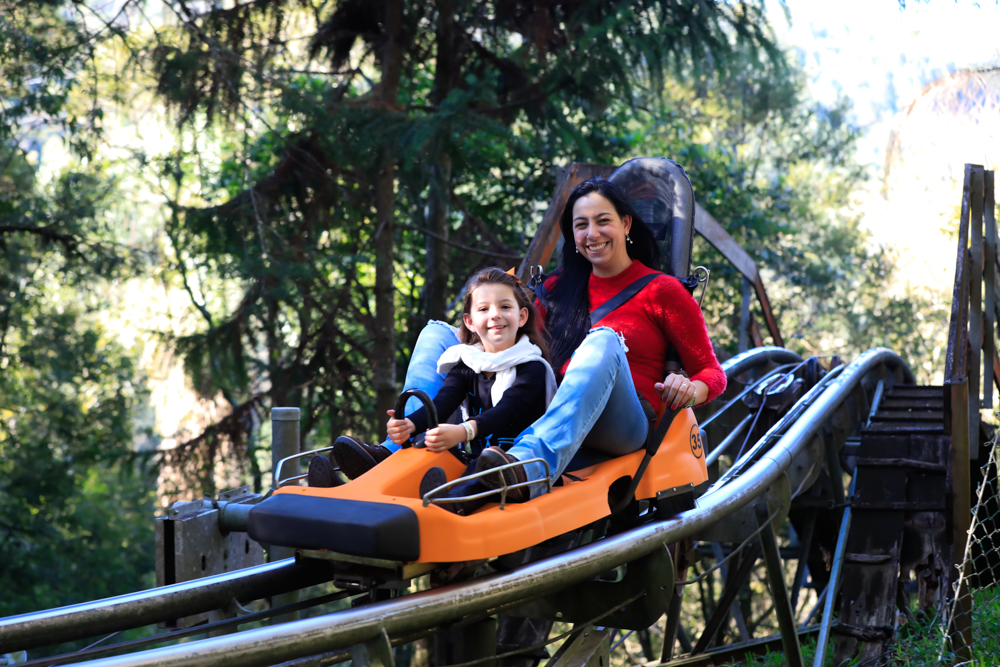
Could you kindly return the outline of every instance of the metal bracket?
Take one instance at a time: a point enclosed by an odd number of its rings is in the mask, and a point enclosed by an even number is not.
[[[611,628],[602,628],[590,627],[571,641],[570,647],[558,658],[553,667],[607,667],[609,663]]]

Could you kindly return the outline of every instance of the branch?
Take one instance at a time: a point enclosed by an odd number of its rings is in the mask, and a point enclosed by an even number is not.
[[[398,222],[394,225],[398,227],[413,230],[437,239],[449,245],[465,251],[492,257],[522,260],[524,255],[510,253],[496,252],[489,250],[484,250],[461,244],[450,240],[436,233],[418,226]]]

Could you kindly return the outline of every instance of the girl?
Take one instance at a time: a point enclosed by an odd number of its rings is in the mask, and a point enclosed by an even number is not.
[[[437,360],[437,373],[444,379],[433,400],[439,416],[450,415],[461,406],[463,424],[442,424],[428,431],[425,410],[421,408],[406,418],[398,419],[390,409],[387,429],[389,440],[396,446],[402,445],[414,434],[425,432],[425,444],[428,450],[437,453],[448,451],[468,464],[489,447],[507,448],[518,434],[543,414],[556,389],[555,375],[547,359],[547,344],[538,329],[536,310],[517,279],[497,268],[488,268],[477,273],[467,285],[459,334],[460,344],[447,347]],[[366,445],[349,436],[341,436],[334,444],[333,456],[346,476],[355,479],[392,453],[388,447]],[[310,485],[324,485],[323,480],[334,480],[332,465],[315,456],[317,470],[310,464]],[[436,466],[427,475],[421,491],[444,483],[444,471]],[[475,509],[469,505],[443,504],[446,509],[467,513]]]
[[[477,273],[467,286],[459,335],[462,344],[450,347],[439,358],[437,371],[448,375],[433,401],[439,415],[450,415],[461,405],[465,421],[460,425],[442,424],[426,433],[425,442],[428,451],[442,452],[467,442],[471,445],[468,454],[475,459],[487,446],[509,446],[514,437],[541,415],[555,391],[555,375],[547,360],[547,345],[537,328],[535,308],[514,276],[497,268],[488,268]],[[420,409],[408,418],[400,419],[390,409],[386,432],[394,444],[401,445],[415,433],[424,432],[427,427],[425,411]]]

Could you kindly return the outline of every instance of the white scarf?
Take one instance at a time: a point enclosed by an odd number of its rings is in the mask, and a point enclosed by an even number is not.
[[[447,348],[439,359],[437,367],[438,372],[444,374],[448,372],[460,361],[477,373],[492,372],[496,374],[491,390],[492,405],[497,406],[505,390],[514,384],[516,377],[516,366],[531,361],[540,361],[546,368],[546,393],[545,406],[549,406],[556,389],[556,381],[554,371],[548,362],[542,357],[540,349],[530,341],[526,335],[522,335],[512,347],[500,352],[492,353],[485,352],[481,343],[474,345],[460,344]],[[463,413],[467,412],[463,404]]]

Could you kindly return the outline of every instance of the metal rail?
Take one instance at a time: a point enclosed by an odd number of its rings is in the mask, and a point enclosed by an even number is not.
[[[838,375],[777,441],[752,467],[722,487],[712,489],[698,501],[698,507],[667,521],[642,526],[631,531],[508,572],[311,619],[117,657],[87,662],[94,667],[154,667],[182,665],[192,667],[237,664],[247,667],[264,666],[367,642],[382,634],[397,635],[443,624],[468,615],[484,612],[526,598],[555,592],[645,555],[664,544],[676,542],[690,536],[749,504],[776,484],[800,452],[868,373],[883,365],[900,369],[906,382],[914,381],[909,368],[899,356],[885,348],[875,348],[861,355]]]
[[[309,561],[296,566],[294,559],[285,559],[271,564],[111,598],[0,619],[0,648],[22,650],[119,631],[225,607],[234,599],[241,603],[293,590],[331,579],[332,572]],[[744,372],[769,363],[785,363],[801,361],[799,356],[783,348],[763,347],[746,351],[726,361],[722,366],[728,377],[733,378]]]
[[[14,616],[0,619],[0,653],[10,649],[23,650],[105,634],[226,607],[234,600],[242,603],[331,580],[333,572],[328,563],[307,560],[297,564],[294,559],[286,559],[265,565],[101,600]]]

